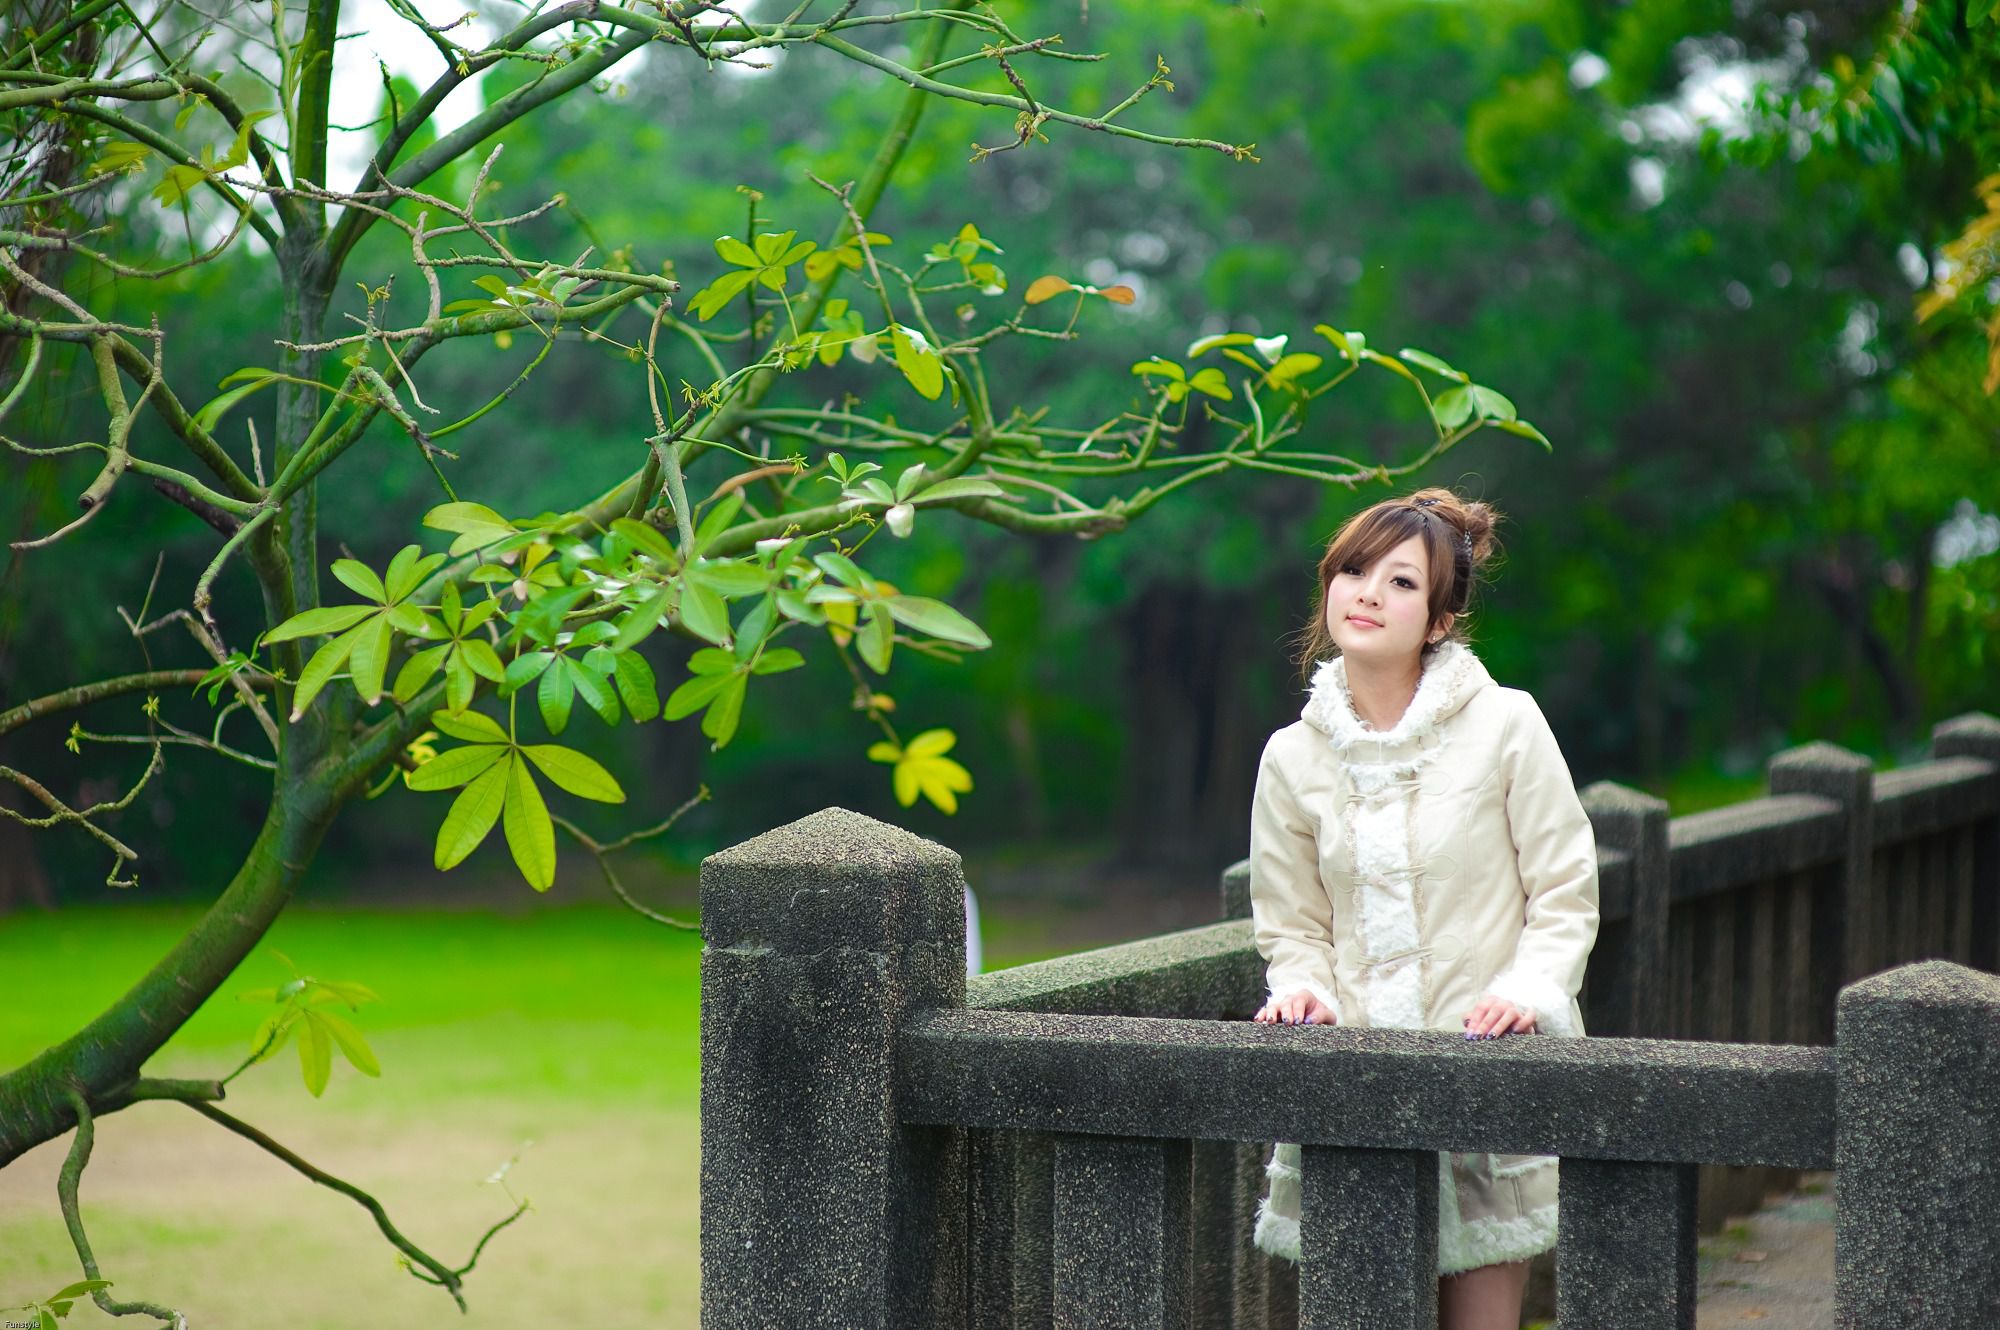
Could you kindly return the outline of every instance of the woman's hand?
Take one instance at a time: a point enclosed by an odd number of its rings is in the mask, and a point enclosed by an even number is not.
[[[1463,1018],[1467,1039],[1492,1038],[1511,1033],[1535,1033],[1537,1028],[1535,1011],[1495,997],[1482,998]]]
[[[1334,1025],[1338,1023],[1334,1011],[1307,990],[1301,990],[1273,999],[1257,1011],[1252,1020],[1265,1023]]]

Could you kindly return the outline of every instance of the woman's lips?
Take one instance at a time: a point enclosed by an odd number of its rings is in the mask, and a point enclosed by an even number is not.
[[[1380,628],[1382,625],[1372,620],[1362,617],[1352,616],[1348,616],[1347,621],[1352,624],[1370,628]]]

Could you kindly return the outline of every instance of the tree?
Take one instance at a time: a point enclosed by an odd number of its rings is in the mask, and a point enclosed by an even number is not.
[[[625,836],[601,840],[550,808],[546,789],[604,804],[627,798],[607,768],[561,738],[578,700],[609,723],[695,716],[716,748],[729,743],[756,679],[805,665],[803,647],[830,651],[847,669],[900,799],[950,807],[970,783],[944,726],[903,738],[875,684],[900,650],[946,658],[990,645],[986,633],[943,600],[901,593],[860,562],[868,541],[944,517],[1024,536],[1102,537],[1122,531],[1177,490],[1240,470],[1345,486],[1410,474],[1487,425],[1544,443],[1506,398],[1419,350],[1388,355],[1331,323],[1289,340],[1228,331],[1131,366],[1132,402],[1105,418],[1066,427],[1007,389],[997,358],[1010,341],[1066,342],[1131,291],[1045,273],[1019,291],[975,219],[912,252],[869,226],[931,99],[987,108],[1012,127],[972,150],[975,162],[1071,129],[1253,161],[1249,147],[1128,128],[1127,112],[1170,84],[1164,61],[1109,111],[1081,115],[1034,91],[1022,69],[1099,59],[1016,33],[989,9],[810,14],[754,24],[713,3],[531,6],[490,38],[391,3],[444,67],[425,88],[388,76],[365,167],[349,188],[330,184],[339,4],[271,8],[262,30],[174,6],[149,23],[117,0],[31,6],[0,45],[0,108],[13,148],[0,164],[0,329],[18,372],[0,402],[0,426],[35,385],[74,376],[93,386],[103,437],[5,441],[35,469],[94,461],[73,522],[15,545],[16,558],[53,561],[34,585],[54,595],[63,551],[140,481],[214,533],[215,549],[181,605],[126,620],[148,669],[74,684],[0,712],[0,733],[110,698],[143,696],[143,733],[104,736],[72,725],[70,746],[136,741],[148,762],[125,795],[72,805],[26,771],[0,770],[48,812],[15,820],[96,838],[120,887],[137,883],[140,854],[111,829],[119,812],[182,746],[269,772],[268,809],[235,874],[203,918],[116,1003],[69,1038],[0,1078],[0,1162],[74,1131],[58,1197],[86,1277],[40,1306],[89,1295],[108,1311],[178,1319],[173,1309],[107,1294],[76,1199],[98,1120],[140,1099],[174,1099],[368,1207],[413,1274],[457,1299],[486,1239],[457,1267],[414,1246],[371,1198],[217,1107],[229,1081],[295,1039],[307,1088],[319,1092],[336,1048],[364,1072],[374,1063],[361,1030],[339,1013],[368,990],[303,975],[277,990],[243,1065],[209,1081],[147,1078],[144,1063],[227,978],[281,912],[332,823],[357,799],[404,784],[417,793],[458,790],[440,820],[434,862],[450,869],[499,826],[524,879],[548,887],[560,829],[597,861],[614,892],[660,923],[622,888],[612,855],[667,830],[705,788]],[[612,246],[562,194],[507,209],[490,186],[501,134],[640,57],[744,65],[816,50],[908,85],[864,172],[852,182],[817,181],[833,224],[823,247],[747,198],[743,234],[716,239],[707,283],[692,294],[629,243]],[[510,397],[560,350],[641,376],[647,403],[623,475],[576,479],[549,460],[533,480],[548,506],[511,516],[471,496],[492,482],[455,449],[506,420]],[[442,499],[423,520],[450,543],[328,562],[321,504],[369,451],[394,445],[422,459]],[[279,293],[268,360],[183,367],[152,293],[158,283],[206,267]],[[1362,369],[1387,373],[1421,406],[1414,441],[1394,466],[1309,447],[1304,428],[1315,402]],[[910,413],[867,409],[841,386],[895,371]],[[446,96],[484,74],[486,107],[445,133],[434,120]],[[695,646],[663,705],[648,654],[665,639]],[[160,697],[193,685],[215,712],[200,725],[174,723]],[[155,667],[151,645],[186,633],[203,660]],[[274,432],[262,441],[238,409],[268,392]],[[197,405],[188,388],[206,379],[222,391]],[[466,394],[467,365],[497,381]],[[983,44],[948,57],[961,28]]]

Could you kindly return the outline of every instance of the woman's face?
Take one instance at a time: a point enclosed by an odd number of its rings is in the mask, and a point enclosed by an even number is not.
[[[1430,587],[1428,551],[1422,539],[1413,535],[1365,569],[1351,565],[1335,571],[1326,593],[1325,606],[1327,629],[1343,654],[1386,663],[1416,656],[1424,644],[1430,629],[1428,601]]]

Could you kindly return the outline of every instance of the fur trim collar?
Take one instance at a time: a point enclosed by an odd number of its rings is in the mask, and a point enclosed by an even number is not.
[[[1335,749],[1345,755],[1361,743],[1375,749],[1397,745],[1430,735],[1480,691],[1496,684],[1478,657],[1466,645],[1451,639],[1440,646],[1425,663],[1415,695],[1396,725],[1386,732],[1370,728],[1356,715],[1347,684],[1344,657],[1336,656],[1319,664],[1313,676],[1309,697],[1301,713],[1305,721],[1329,737]]]

